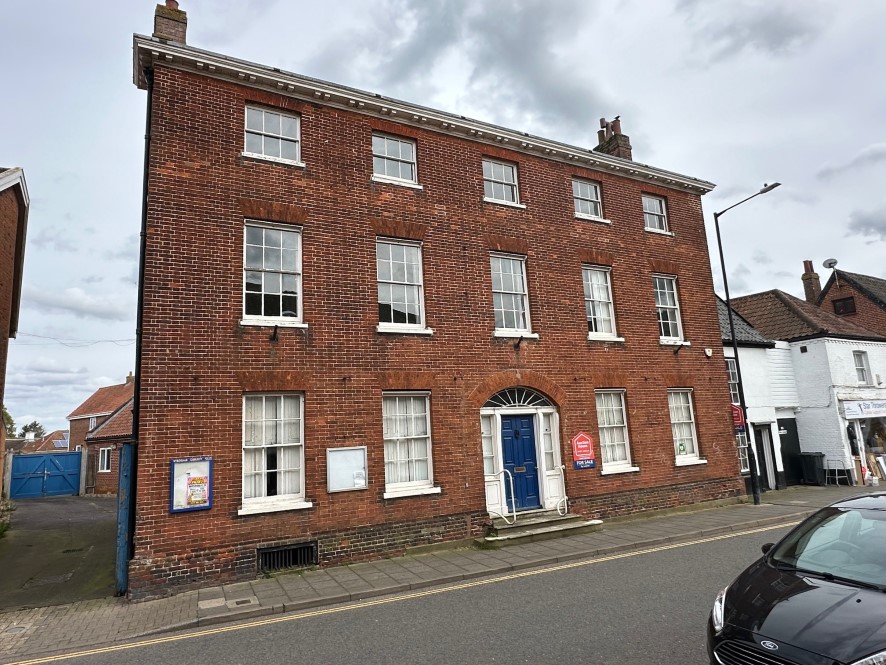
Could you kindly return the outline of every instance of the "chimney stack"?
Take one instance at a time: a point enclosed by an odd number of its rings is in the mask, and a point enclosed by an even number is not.
[[[623,135],[621,129],[620,116],[616,116],[612,121],[608,121],[604,118],[600,119],[600,130],[598,130],[598,145],[594,150],[632,161],[632,149],[628,135]]]
[[[804,260],[804,272],[801,277],[804,286],[805,300],[810,303],[816,305],[818,304],[818,299],[821,293],[822,289],[819,276],[813,269],[811,260]]]
[[[165,5],[157,5],[155,12],[154,29],[153,36],[157,38],[186,45],[187,17],[186,12],[179,9],[179,4],[177,0],[165,0]]]
[[[127,376],[125,380],[126,385],[134,383],[134,375],[132,371],[130,371]]]

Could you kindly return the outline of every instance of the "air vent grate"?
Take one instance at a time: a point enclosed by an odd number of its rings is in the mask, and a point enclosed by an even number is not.
[[[269,572],[295,568],[299,568],[317,565],[318,561],[318,552],[317,541],[270,548],[262,548],[258,550],[258,563],[260,572]]]

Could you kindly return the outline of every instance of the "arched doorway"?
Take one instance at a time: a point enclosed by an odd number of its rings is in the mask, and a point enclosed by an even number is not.
[[[559,421],[557,408],[546,396],[532,389],[520,385],[499,391],[488,399],[480,410],[482,448],[487,509],[491,514],[504,515],[533,510],[554,510],[565,495],[564,479],[560,456]]]

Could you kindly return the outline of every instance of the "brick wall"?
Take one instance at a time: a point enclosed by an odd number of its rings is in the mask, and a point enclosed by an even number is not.
[[[152,594],[172,580],[232,579],[254,574],[257,545],[320,537],[323,561],[360,558],[368,553],[397,552],[430,522],[441,525],[444,539],[478,534],[485,503],[478,408],[496,390],[517,384],[536,388],[554,399],[559,410],[563,460],[569,460],[569,438],[582,429],[597,437],[594,388],[625,388],[635,473],[601,476],[598,470],[566,471],[566,490],[577,509],[590,512],[617,496],[644,495],[647,507],[719,497],[740,487],[725,371],[699,196],[531,156],[174,70],[159,66],[155,71],[146,260],[135,557],[129,570],[132,595]],[[242,395],[252,391],[299,391],[305,393],[305,495],[312,509],[241,516]],[[304,328],[280,328],[274,341],[269,328],[242,326],[243,222],[246,216],[299,224],[303,228]],[[394,389],[430,390],[434,475],[439,495],[384,500],[381,392]],[[375,233],[419,234],[423,241],[425,313],[433,337],[376,333]],[[489,251],[503,247],[526,248],[531,319],[539,340],[494,339]],[[244,106],[248,101],[300,113],[303,168],[242,158]],[[581,272],[583,260],[611,260],[617,324],[623,343],[587,342]],[[214,456],[213,509],[199,512],[169,514],[169,460],[192,455]],[[420,190],[370,181],[372,129],[416,138]],[[708,464],[676,468],[667,401],[670,387],[693,388],[700,450]],[[651,274],[659,271],[676,272],[687,346],[679,349],[659,345]],[[368,489],[336,494],[326,493],[326,447],[368,445]],[[523,210],[482,202],[481,157],[505,158],[518,164]],[[570,180],[574,175],[601,181],[607,225],[574,219]],[[666,197],[673,237],[643,231],[642,191]],[[362,549],[362,535],[331,548],[332,539],[354,530],[372,535],[373,546]],[[387,536],[391,529],[410,536]]]
[[[16,242],[18,231],[19,212],[21,203],[14,187],[0,192],[0,403],[3,403],[9,340],[8,336],[12,311],[12,295],[14,277]]]
[[[118,490],[119,476],[119,449],[116,443],[100,442],[98,443],[92,443],[88,445],[88,453],[90,457],[88,463],[93,464],[96,470],[94,494],[116,494]],[[100,454],[100,448],[111,448],[110,463],[110,471],[99,471]]]
[[[844,280],[831,286],[820,306],[826,311],[833,314],[834,310],[833,301],[844,298],[854,297],[856,312],[852,314],[842,315],[842,317],[886,337],[886,312],[853,286]]]

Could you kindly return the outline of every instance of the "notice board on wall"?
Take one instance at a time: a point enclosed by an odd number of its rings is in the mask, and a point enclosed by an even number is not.
[[[355,446],[357,447],[327,448],[327,492],[336,492],[366,489],[367,485],[367,446]]]

